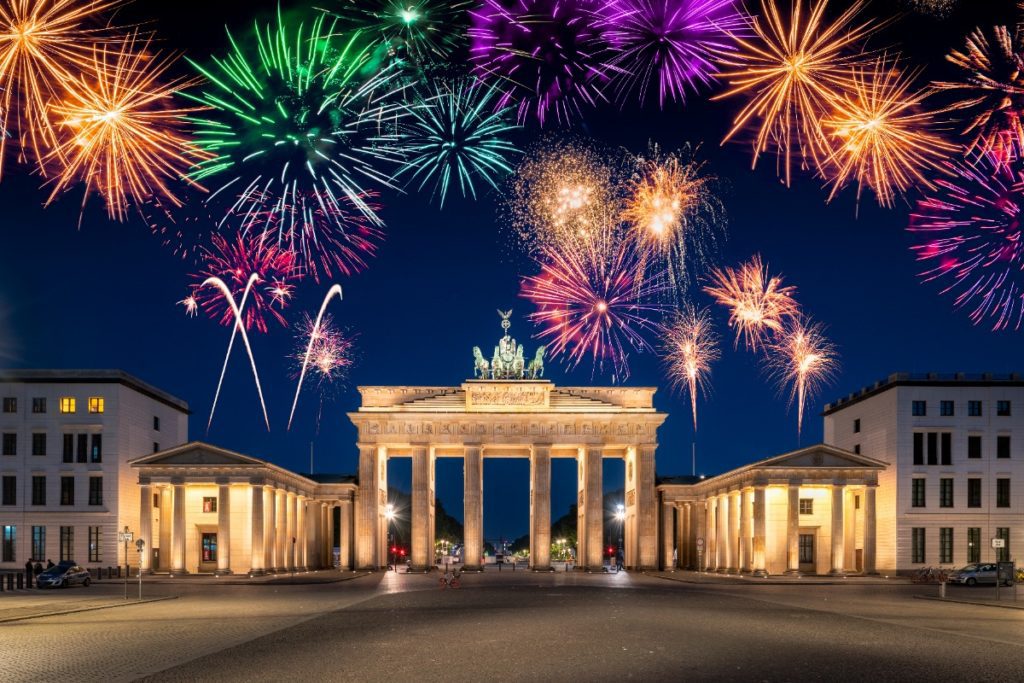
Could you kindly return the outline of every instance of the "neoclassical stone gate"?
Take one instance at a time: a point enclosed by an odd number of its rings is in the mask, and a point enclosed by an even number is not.
[[[411,562],[414,569],[423,570],[434,564],[434,499],[436,458],[449,457],[464,459],[464,558],[467,569],[481,566],[483,553],[483,457],[522,457],[530,459],[530,562],[536,570],[550,567],[550,506],[551,458],[572,458],[578,462],[578,559],[587,568],[602,567],[603,531],[602,459],[619,457],[625,461],[625,565],[634,568],[653,568],[658,566],[658,506],[655,487],[656,431],[668,416],[653,407],[654,388],[557,387],[547,380],[522,379],[502,380],[468,380],[459,387],[360,387],[362,407],[348,415],[358,429],[359,465],[355,513],[355,562],[358,569],[380,568],[387,565],[387,468],[390,457],[412,458]]]

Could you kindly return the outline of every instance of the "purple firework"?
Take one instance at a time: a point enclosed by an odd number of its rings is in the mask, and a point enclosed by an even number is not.
[[[994,151],[980,155],[976,160],[950,162],[945,169],[950,175],[934,181],[939,190],[931,196],[919,201],[910,218],[909,230],[923,239],[912,247],[918,260],[935,264],[920,274],[924,281],[936,280],[944,283],[942,294],[952,293],[956,308],[969,307],[971,321],[978,325],[986,318],[993,319],[992,330],[1020,329],[1024,320],[1024,243],[1021,236],[1024,223],[1024,159],[1019,152]]]
[[[592,0],[483,0],[471,13],[471,27],[468,32],[471,42],[471,59],[476,76],[494,81],[504,93],[495,106],[498,110],[518,100],[518,118],[520,123],[532,114],[542,126],[552,110],[559,123],[567,123],[580,113],[583,105],[593,105],[604,98],[601,89],[619,69],[610,64],[611,55],[597,10],[603,3]]]
[[[664,107],[666,100],[684,102],[687,88],[695,93],[714,82],[715,65],[711,62],[713,54],[733,49],[732,35],[746,36],[748,20],[739,0],[613,0],[606,3],[604,12],[608,38],[617,53],[612,62],[618,69],[614,75],[616,96],[620,102],[636,91],[642,104],[646,101],[650,90],[657,86],[659,106]]]

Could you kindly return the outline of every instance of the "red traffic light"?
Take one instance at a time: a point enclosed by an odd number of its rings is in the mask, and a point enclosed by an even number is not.
[[[391,551],[393,553],[397,552],[397,547],[392,546]]]
[[[614,553],[614,549],[613,547],[609,547],[608,549],[608,553],[609,555],[613,555]]]
[[[406,554],[405,548],[400,551],[400,555],[404,557]]]

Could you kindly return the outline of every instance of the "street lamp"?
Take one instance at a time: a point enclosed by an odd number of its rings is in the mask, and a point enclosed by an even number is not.
[[[625,516],[624,505],[620,503],[616,505],[616,514],[615,516],[619,523],[618,554],[616,560],[616,568],[621,570],[621,562],[624,555],[623,538],[623,532]]]
[[[395,548],[393,542],[392,528],[391,526],[395,516],[395,512],[393,504],[387,503],[385,515],[388,522],[388,546],[391,556],[392,564],[397,575],[397,560],[395,556]]]

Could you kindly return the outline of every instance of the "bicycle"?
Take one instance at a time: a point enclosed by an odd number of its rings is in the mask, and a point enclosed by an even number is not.
[[[450,577],[446,574],[442,575],[439,580],[439,586],[441,589],[450,588],[459,588],[461,585],[461,571],[456,570],[452,572]]]

